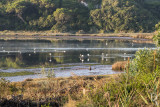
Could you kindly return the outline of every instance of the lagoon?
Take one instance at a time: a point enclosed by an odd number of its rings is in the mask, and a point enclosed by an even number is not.
[[[155,49],[156,46],[150,41],[142,39],[136,39],[125,37],[124,38],[108,37],[109,38],[93,39],[71,39],[65,40],[61,39],[55,40],[0,40],[0,72],[20,72],[24,71],[35,72],[35,75],[20,76],[8,77],[4,77],[11,81],[22,81],[28,78],[41,78],[45,76],[40,73],[43,67],[46,72],[50,70],[54,71],[56,77],[67,77],[75,75],[79,76],[88,75],[102,75],[120,73],[112,70],[112,64],[118,61],[125,61],[129,57],[133,59],[136,51],[140,49],[149,48]],[[91,67],[91,70],[88,68]]]

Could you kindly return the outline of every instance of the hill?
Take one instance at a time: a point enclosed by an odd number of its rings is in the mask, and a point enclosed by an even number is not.
[[[83,33],[85,32],[90,33],[96,33],[101,32],[99,33],[112,32],[150,32],[154,31],[154,27],[160,20],[160,13],[159,15],[160,10],[159,1],[157,0],[100,0],[13,0],[0,0],[0,30],[28,30],[32,31],[45,30],[51,30],[55,32],[71,32],[76,33],[74,32]]]

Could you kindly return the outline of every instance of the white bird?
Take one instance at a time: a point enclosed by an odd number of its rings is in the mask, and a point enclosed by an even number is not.
[[[90,54],[87,54],[87,56],[90,56]]]
[[[104,57],[104,53],[102,53],[102,57]]]
[[[82,59],[82,64],[84,61],[84,59]]]
[[[132,43],[132,46],[134,46],[134,43]]]
[[[107,61],[108,61],[107,57],[106,60]]]

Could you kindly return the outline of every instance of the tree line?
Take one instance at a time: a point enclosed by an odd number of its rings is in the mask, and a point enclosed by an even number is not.
[[[97,33],[118,32],[151,32],[155,30],[155,26],[160,20],[160,14],[158,14],[160,11],[160,6],[155,4],[150,4],[144,0],[0,0],[0,30],[30,30],[34,31],[45,30],[51,30],[55,32],[77,32],[81,33],[85,32],[90,33]]]

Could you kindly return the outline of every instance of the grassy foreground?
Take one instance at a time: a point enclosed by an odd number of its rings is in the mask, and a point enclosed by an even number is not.
[[[81,77],[75,76],[68,78],[55,78],[39,79],[31,80],[33,79],[28,79],[22,82],[11,83],[2,79],[1,80],[1,85],[0,89],[1,93],[0,98],[0,106],[15,106],[24,107],[28,106],[49,107],[57,107],[61,106],[68,107],[94,107],[119,106],[127,107],[132,106],[155,106],[160,103],[159,94],[159,80],[156,79],[160,76],[156,74],[139,74],[134,77],[129,74],[115,74],[117,75],[99,76],[91,76]]]
[[[0,96],[1,100],[0,101],[0,106],[4,106],[5,104],[9,106],[10,104],[12,105],[16,104],[26,106],[50,105],[51,106],[64,106],[68,107],[75,106],[80,102],[82,98],[86,98],[86,97],[89,93],[93,91],[92,89],[97,89],[101,87],[105,84],[117,79],[118,81],[119,75],[109,75],[107,76],[82,76],[84,77],[75,76],[68,78],[56,78],[36,79],[28,79],[22,82],[17,82],[11,83],[3,79],[0,80],[0,86],[1,84],[0,90],[2,94]]]

